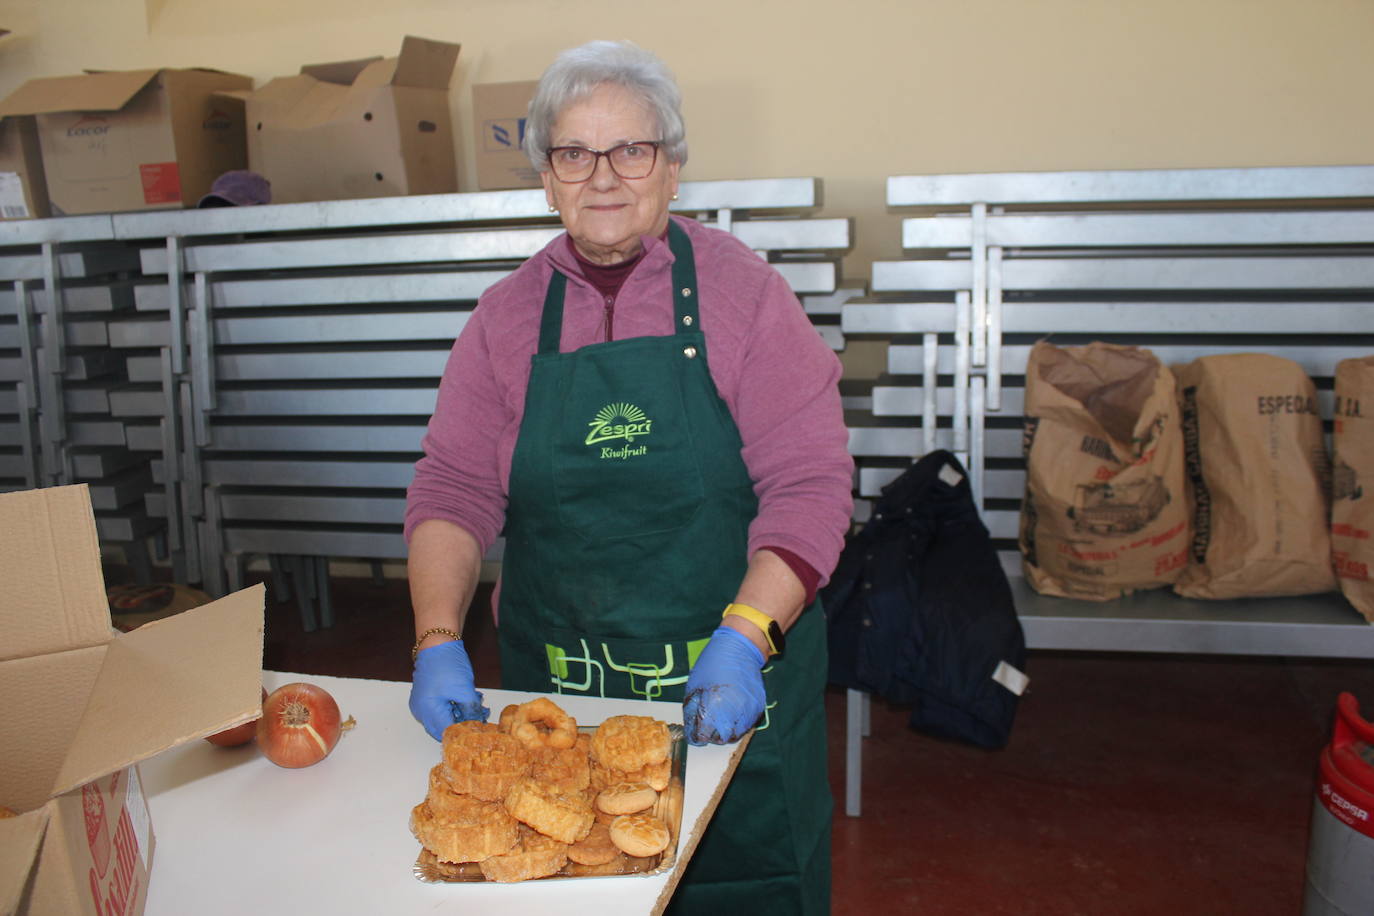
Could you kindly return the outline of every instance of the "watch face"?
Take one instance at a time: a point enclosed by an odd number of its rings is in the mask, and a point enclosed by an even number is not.
[[[737,614],[750,622],[763,631],[769,643],[772,655],[782,654],[784,647],[784,638],[783,633],[777,621],[760,611],[747,605],[731,604],[727,606],[724,616]]]

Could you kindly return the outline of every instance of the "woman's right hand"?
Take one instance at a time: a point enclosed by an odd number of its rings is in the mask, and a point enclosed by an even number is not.
[[[458,639],[421,649],[416,656],[409,705],[412,714],[435,740],[441,740],[445,729],[456,721],[475,720],[487,721],[491,710],[482,704],[482,694],[475,689],[473,669],[462,640]]]

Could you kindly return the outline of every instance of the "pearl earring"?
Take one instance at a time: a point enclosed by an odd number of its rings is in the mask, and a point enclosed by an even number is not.
[[[676,201],[680,198],[679,197],[677,193],[674,193],[671,198],[671,200]]]
[[[556,213],[558,208],[556,206],[550,205],[549,208],[549,212],[552,213]]]

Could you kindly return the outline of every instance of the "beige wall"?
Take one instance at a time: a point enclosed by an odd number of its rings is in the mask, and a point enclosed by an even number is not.
[[[0,41],[0,95],[29,77],[68,74],[88,67],[207,66],[242,72],[261,82],[307,63],[395,53],[405,33],[463,43],[452,92],[460,149],[471,148],[470,87],[473,83],[535,78],[557,49],[596,37],[628,37],[659,52],[676,71],[685,93],[691,155],[684,179],[815,176],[825,179],[825,215],[857,218],[857,246],[844,267],[850,278],[866,279],[871,260],[899,257],[897,217],[884,212],[885,176],[937,172],[1372,163],[1374,155],[1374,0],[748,0],[640,1],[557,0],[0,0],[0,25],[15,33]],[[460,187],[475,188],[471,164],[463,160]]]

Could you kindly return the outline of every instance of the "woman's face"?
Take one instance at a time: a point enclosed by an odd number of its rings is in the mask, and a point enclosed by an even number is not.
[[[591,178],[581,183],[562,183],[550,170],[541,173],[549,205],[557,208],[562,222],[580,253],[594,263],[615,264],[638,253],[641,235],[657,236],[667,228],[669,202],[677,191],[679,164],[668,162],[660,150],[652,172],[645,178],[625,180],[615,174],[605,156],[599,158]],[[578,146],[604,151],[619,144],[633,141],[660,140],[650,109],[625,88],[608,83],[597,88],[589,97],[561,111],[553,126],[551,146]]]

